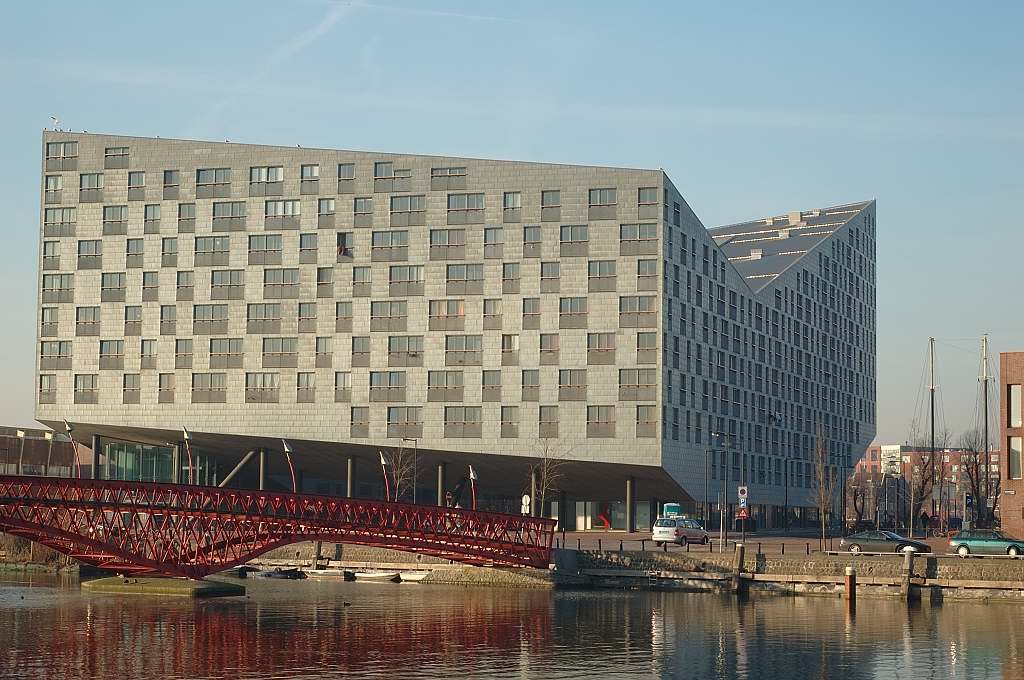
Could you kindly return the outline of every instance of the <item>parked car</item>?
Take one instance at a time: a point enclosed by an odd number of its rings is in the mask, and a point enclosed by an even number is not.
[[[999,530],[985,529],[973,529],[965,531],[961,531],[949,540],[949,550],[963,557],[973,554],[990,555],[1007,555],[1015,557],[1024,555],[1024,540],[1009,537]]]
[[[898,552],[910,551],[924,553],[931,553],[931,547],[926,543],[905,537],[890,531],[866,531],[847,536],[840,541],[840,548],[855,554],[863,551],[870,552]]]
[[[666,543],[677,543],[681,545],[692,543],[707,544],[710,540],[709,536],[704,529],[696,520],[678,517],[667,517],[663,516],[655,520],[652,537],[658,547]]]

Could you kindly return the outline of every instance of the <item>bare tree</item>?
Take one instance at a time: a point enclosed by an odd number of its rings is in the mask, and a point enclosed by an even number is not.
[[[821,546],[825,543],[827,531],[827,518],[833,507],[836,485],[836,473],[829,464],[829,456],[828,447],[820,421],[817,426],[814,455],[814,476],[812,483],[811,497],[818,510],[821,529]]]
[[[857,475],[852,475],[847,478],[847,496],[853,509],[855,516],[856,525],[859,525],[863,520],[868,499],[868,482],[862,473]]]
[[[386,449],[384,455],[387,460],[394,484],[393,499],[397,501],[406,500],[412,500],[413,495],[412,490],[414,482],[417,476],[416,472],[417,459],[416,452],[403,446]]]
[[[930,435],[924,435],[913,431],[911,440],[916,451],[911,453],[910,486],[911,496],[911,515],[909,524],[913,535],[913,525],[920,517],[926,503],[930,506],[934,500],[933,494],[937,483],[941,495],[942,481],[945,477],[945,459],[944,450],[948,448],[951,437],[949,430],[945,429],[936,433],[934,451],[932,451]],[[920,464],[915,466],[915,455]],[[927,532],[928,526],[922,528]]]
[[[981,431],[975,429],[964,433],[960,439],[961,452],[960,457],[961,470],[969,493],[973,496],[975,522],[976,526],[989,526],[997,505],[1001,490],[1000,477],[991,475],[989,471],[989,462],[986,458],[984,439]],[[988,508],[989,498],[993,499],[993,508]]]
[[[537,440],[535,447],[535,460],[530,466],[527,481],[527,494],[531,496],[531,512],[535,515],[542,515],[545,507],[545,502],[558,491],[563,475],[563,468],[570,449],[563,449],[555,439],[544,438]],[[531,488],[531,482],[536,478],[536,489]]]

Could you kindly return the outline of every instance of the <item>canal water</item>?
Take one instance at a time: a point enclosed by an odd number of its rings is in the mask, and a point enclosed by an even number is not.
[[[601,591],[580,592],[314,581],[248,581],[248,597],[202,601],[83,593],[74,579],[7,575],[0,582],[0,678],[137,680],[187,678],[474,678],[805,678],[851,680],[858,678],[962,678],[971,680],[1024,678],[1024,605],[951,603],[910,608],[895,602],[861,599],[855,618],[847,617],[840,599],[757,597],[741,602],[731,595]]]

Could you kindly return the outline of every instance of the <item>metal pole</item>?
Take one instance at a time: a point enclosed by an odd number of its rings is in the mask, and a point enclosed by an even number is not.
[[[237,474],[252,458],[256,454],[256,450],[249,450],[239,462],[224,478],[217,486],[222,488],[227,486],[227,485]],[[177,447],[175,447],[175,453],[177,453]],[[178,459],[176,455],[174,459]]]
[[[444,507],[446,504],[445,494],[446,490],[446,464],[440,461],[437,465],[437,477],[436,490],[437,494],[436,499],[437,506]]]
[[[705,452],[704,481],[704,493],[703,524],[705,528],[708,526],[709,516],[708,508],[709,494],[709,451],[706,447]]]
[[[636,529],[635,524],[634,491],[634,486],[635,482],[633,477],[628,477],[626,481],[626,506],[625,511],[626,529],[627,533],[635,533]]]
[[[24,432],[19,431],[21,436],[19,437],[21,441],[18,463],[17,472],[18,476],[23,474],[23,460],[24,454],[25,436]]]
[[[346,497],[350,498],[354,497],[355,457],[350,456],[347,458],[346,473]]]
[[[259,477],[258,482],[260,491],[264,491],[266,488],[266,451],[262,447],[259,451]]]
[[[417,504],[417,494],[418,472],[418,439],[414,439],[414,459],[413,482],[413,503]]]
[[[46,463],[44,467],[44,476],[49,476],[49,471],[51,459],[54,433],[50,432],[47,437],[48,441],[48,449],[47,454]]]
[[[92,479],[100,479],[98,460],[99,462],[100,437],[97,433],[92,436]]]

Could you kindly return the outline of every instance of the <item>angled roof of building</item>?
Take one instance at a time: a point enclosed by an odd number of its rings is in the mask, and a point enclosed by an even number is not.
[[[794,211],[786,215],[772,216],[742,223],[710,228],[709,232],[723,252],[754,292],[760,291],[777,277],[870,205],[870,201],[805,211]]]

